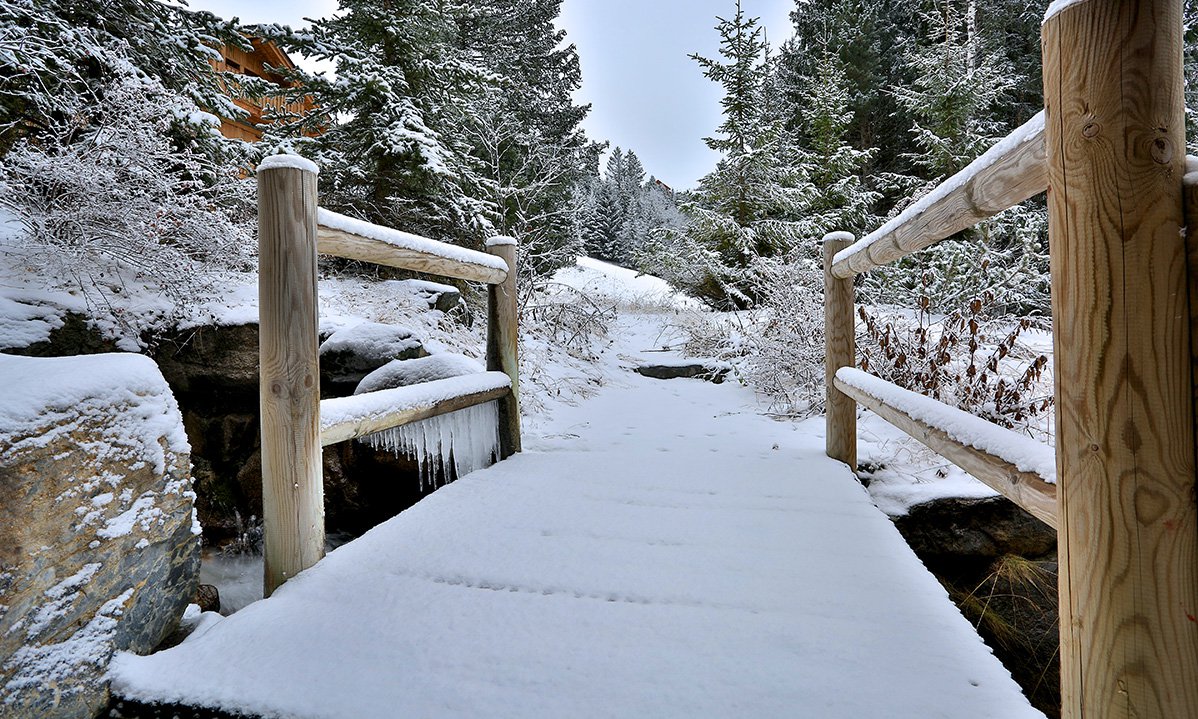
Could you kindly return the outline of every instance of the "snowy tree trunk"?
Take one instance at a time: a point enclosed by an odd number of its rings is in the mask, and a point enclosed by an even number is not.
[[[517,290],[517,245],[514,239],[506,237],[495,237],[486,242],[488,252],[505,260],[509,269],[507,277],[502,284],[489,285],[487,355],[487,371],[503,371],[511,378],[511,393],[499,401],[500,460],[521,451],[521,436],[519,398],[518,323]]]
[[[1184,137],[1181,0],[1149,0],[1133,3],[1094,0],[1063,6],[1044,23],[1043,36],[1057,407],[1062,705],[1066,719],[1120,717],[1159,718],[1198,717],[1198,517],[1195,506],[1195,460],[1188,302],[1182,210]]]
[[[302,169],[299,164],[267,163],[258,170],[260,269],[260,391],[262,450],[264,546],[264,596],[269,596],[279,585],[320,560],[324,551],[324,518],[322,461],[319,425],[319,380],[316,242],[317,176],[315,169]]]

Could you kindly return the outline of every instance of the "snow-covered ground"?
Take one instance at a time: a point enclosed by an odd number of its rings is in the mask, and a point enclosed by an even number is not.
[[[599,360],[609,381],[587,401],[548,405],[552,410],[525,442],[527,452],[449,485],[292,580],[271,598],[203,627],[181,646],[149,657],[121,656],[112,669],[116,690],[129,698],[167,700],[288,717],[494,716],[568,716],[1031,717],[1040,716],[846,468],[823,455],[823,419],[790,424],[763,417],[752,391],[732,383],[647,379],[628,371],[657,347],[670,315],[625,314],[612,329],[613,345]]]

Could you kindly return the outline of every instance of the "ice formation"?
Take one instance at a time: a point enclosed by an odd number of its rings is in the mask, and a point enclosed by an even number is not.
[[[492,401],[365,436],[361,440],[378,449],[384,449],[415,458],[418,463],[421,487],[434,486],[439,475],[446,481],[450,480],[449,467],[453,467],[453,476],[458,478],[489,465],[497,455],[499,445],[498,424],[498,404]]]

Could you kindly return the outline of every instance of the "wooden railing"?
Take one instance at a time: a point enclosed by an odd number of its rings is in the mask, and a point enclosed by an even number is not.
[[[316,563],[323,556],[325,539],[321,447],[493,401],[499,404],[499,459],[507,458],[521,449],[519,408],[516,291],[516,240],[504,237],[490,239],[486,254],[345,217],[317,207],[317,166],[296,156],[274,156],[258,167],[260,270],[260,362],[264,545],[264,592],[267,597],[284,581]],[[320,400],[317,275],[319,253],[488,284],[487,373],[368,393],[348,398]]]
[[[856,467],[856,404],[861,403],[1058,530],[1060,577],[1062,715],[1067,718],[1122,717],[1169,719],[1198,716],[1198,513],[1195,503],[1198,385],[1198,231],[1184,232],[1198,226],[1198,174],[1185,177],[1181,4],[1178,0],[1146,0],[1134,3],[1083,0],[1054,3],[1042,29],[1046,110],[879,230],[856,242],[841,232],[824,239],[828,455]],[[1056,402],[1055,464],[1039,460],[1030,440],[856,370],[853,278],[943,240],[1044,190],[1049,190]]]

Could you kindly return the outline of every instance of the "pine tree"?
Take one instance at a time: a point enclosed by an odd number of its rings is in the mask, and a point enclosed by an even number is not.
[[[468,164],[448,133],[459,106],[468,105],[487,89],[487,74],[455,45],[455,27],[444,3],[436,0],[344,0],[338,14],[315,21],[310,34],[289,34],[279,38],[298,51],[336,63],[336,79],[322,75],[306,76],[298,92],[313,95],[319,110],[304,118],[303,127],[280,127],[280,132],[296,135],[301,129],[323,129],[318,138],[300,141],[325,169],[322,178],[323,203],[373,222],[447,240],[476,245],[493,227],[498,208],[474,191],[481,182],[471,182]]]
[[[929,179],[939,180],[958,171],[983,152],[1010,128],[995,116],[1001,103],[1018,83],[1014,70],[1001,54],[993,52],[972,21],[972,0],[937,0],[935,9],[925,13],[927,44],[914,48],[907,53],[906,60],[914,78],[910,84],[897,88],[895,94],[899,102],[916,120],[911,134],[918,151],[910,155],[915,164],[929,173]]]
[[[472,55],[495,84],[468,104],[459,104],[448,135],[462,138],[458,146],[471,171],[472,194],[487,198],[494,204],[496,231],[520,237],[523,262],[539,275],[550,273],[562,262],[572,262],[581,249],[577,209],[589,193],[575,193],[580,181],[591,173],[601,147],[587,140],[579,125],[590,107],[573,103],[573,95],[582,82],[577,50],[565,41],[565,33],[553,24],[561,9],[561,0],[478,0],[456,3],[449,11],[456,26],[456,44],[461,51]]]
[[[758,18],[747,18],[739,2],[731,19],[718,18],[721,60],[692,55],[707,78],[723,87],[723,121],[714,137],[704,138],[708,146],[722,155],[714,171],[701,179],[693,202],[685,206],[691,220],[684,244],[704,248],[715,261],[707,263],[708,271],[692,290],[721,306],[742,306],[753,303],[751,283],[744,270],[758,258],[785,254],[801,242],[813,229],[803,219],[814,190],[799,162],[799,152],[786,128],[763,111],[763,98],[770,75],[766,45]]]

